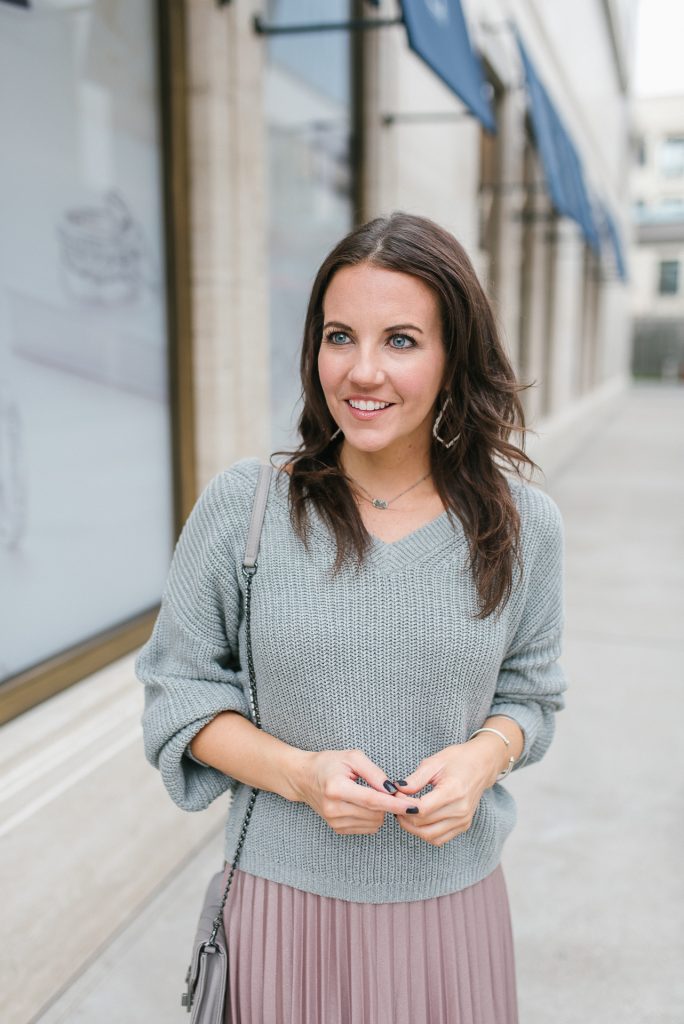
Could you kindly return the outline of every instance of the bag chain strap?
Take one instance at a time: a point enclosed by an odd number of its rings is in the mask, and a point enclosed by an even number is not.
[[[251,642],[250,611],[252,578],[257,570],[258,565],[255,561],[253,566],[242,566],[242,571],[246,579],[245,611],[246,623],[247,656],[250,680],[250,704],[255,726],[262,729],[258,705]],[[235,854],[218,912],[213,922],[212,932],[206,945],[214,945],[233,877],[240,855],[251,815],[259,789],[253,787],[252,792],[243,821]]]

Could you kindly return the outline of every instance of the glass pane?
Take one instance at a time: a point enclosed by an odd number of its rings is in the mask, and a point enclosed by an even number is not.
[[[38,9],[0,4],[0,126],[3,143],[0,165],[0,594],[0,679],[4,679],[144,610],[159,598],[172,546],[170,431],[168,402],[161,179],[154,0],[43,1]]]
[[[676,294],[678,290],[679,276],[679,261],[663,261],[660,263],[659,284],[659,292],[662,294]]]
[[[269,159],[271,350],[271,405],[273,421],[272,448],[279,448],[295,444],[294,430],[301,407],[298,360],[307,300],[316,269],[328,251],[352,226],[352,177],[350,153],[351,110],[350,91],[350,32],[336,31],[268,36],[268,63],[265,86],[265,113],[268,135]],[[280,24],[346,20],[350,17],[349,0],[333,0],[322,6],[314,0],[271,0],[267,9],[269,23]]]
[[[672,137],[664,140],[661,146],[660,155],[660,165],[662,173],[669,177],[676,177],[684,175],[684,137]]]

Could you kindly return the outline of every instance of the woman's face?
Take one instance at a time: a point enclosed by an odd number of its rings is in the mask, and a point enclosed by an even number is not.
[[[398,453],[409,449],[429,450],[435,407],[446,362],[437,297],[430,287],[416,276],[367,264],[339,269],[331,279],[323,300],[323,335],[318,358],[318,369],[322,387],[330,413],[343,432],[347,443],[367,453],[393,448]],[[357,412],[348,404],[350,399],[375,399],[392,404],[380,412]]]

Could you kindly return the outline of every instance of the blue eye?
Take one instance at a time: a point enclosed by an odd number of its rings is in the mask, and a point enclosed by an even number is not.
[[[398,334],[391,336],[390,341],[400,339],[411,344],[397,346],[393,345],[389,346],[398,351],[408,350],[410,348],[416,347],[416,343],[414,339],[407,335]],[[339,338],[348,338],[347,332],[332,330],[325,334],[325,340],[338,347],[343,347],[334,339]]]
[[[407,335],[395,335],[389,340],[393,340],[397,338],[410,342],[410,346],[401,346],[398,350],[403,350],[411,347],[415,347],[416,343],[414,340]]]

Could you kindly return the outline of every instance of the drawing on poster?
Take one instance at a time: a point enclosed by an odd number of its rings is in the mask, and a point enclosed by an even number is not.
[[[57,228],[59,241],[62,276],[65,288],[72,297],[87,304],[110,306],[129,305],[139,300],[145,290],[158,291],[160,283],[158,272],[142,227],[135,219],[123,197],[115,190],[109,190],[99,204],[72,208],[65,211]]]

